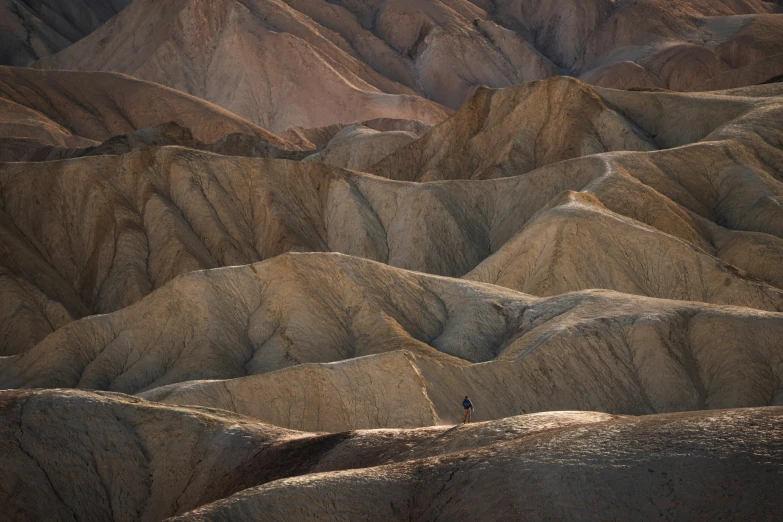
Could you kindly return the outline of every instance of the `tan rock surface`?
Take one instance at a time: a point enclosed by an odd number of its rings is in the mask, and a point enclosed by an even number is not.
[[[780,135],[777,98],[736,93],[704,98],[706,108],[716,108],[692,128],[671,133],[666,125],[675,108],[687,112],[689,96],[669,95],[659,100],[673,105],[671,112],[645,113],[650,93],[603,92],[669,146],[707,135],[705,142],[652,153],[622,153],[578,158],[500,180],[431,184],[399,183],[337,169],[323,164],[227,157],[179,148],[148,149],[121,156],[104,156],[49,163],[0,165],[5,249],[0,257],[9,284],[2,314],[4,354],[19,353],[72,317],[115,311],[132,303],[175,276],[191,270],[257,262],[288,251],[335,251],[382,261],[398,267],[449,276],[463,276],[491,256],[489,263],[470,276],[483,280],[505,284],[544,293],[582,289],[594,285],[646,295],[780,310],[782,274],[783,231],[781,221],[780,149],[774,145]],[[591,229],[562,245],[539,259],[532,254],[545,251],[544,240],[527,244],[530,256],[520,256],[514,237],[530,228],[561,235],[556,216],[571,205],[567,191],[590,194],[580,211],[580,226]],[[617,243],[624,261],[604,263],[607,256],[602,241],[608,238]],[[569,268],[555,284],[551,282],[551,262]],[[591,250],[594,263],[582,263],[574,252]],[[616,267],[614,274],[603,265]]]
[[[539,296],[554,295],[573,290],[610,287],[621,292],[692,301],[723,303],[738,302],[729,295],[736,291],[739,283],[748,297],[744,304],[756,308],[778,307],[778,292],[760,285],[745,274],[738,274],[744,281],[733,281],[733,268],[694,249],[694,245],[607,210],[596,198],[574,193],[564,194],[560,202],[553,201],[554,209],[544,209],[526,225],[523,231],[467,274],[464,278],[488,282]],[[725,249],[724,256],[734,259],[733,252],[730,246]],[[743,249],[750,243],[743,241]]]
[[[342,130],[349,126],[344,124],[335,124],[324,127],[309,128],[293,127],[280,134],[281,137],[305,149],[321,149]],[[366,121],[359,123],[364,127],[382,132],[397,131],[405,132],[419,138],[431,130],[434,125],[415,120],[381,118]]]
[[[34,63],[34,68],[0,67],[0,520],[333,520],[701,519],[774,520],[783,518],[783,386],[783,83],[783,5],[761,0],[133,0],[59,2],[11,0],[0,6],[0,63]],[[474,424],[460,425],[465,394],[475,403]]]
[[[287,254],[257,265],[187,273],[134,305],[109,315],[96,316],[65,326],[22,355],[0,359],[1,387],[76,387],[133,393],[153,390],[144,396],[151,399],[231,409],[285,426],[313,430],[427,425],[458,420],[453,399],[469,392],[481,406],[482,420],[541,410],[585,409],[619,413],[648,413],[695,409],[781,404],[783,314],[633,296],[602,291],[590,291],[540,299],[498,287],[408,272],[370,261],[333,254]],[[335,366],[296,367],[302,364],[340,361],[361,358]],[[228,382],[189,382],[194,380],[235,378],[248,375],[257,377]],[[174,382],[187,384],[157,390]],[[411,405],[396,413],[400,403]]]
[[[587,155],[616,150],[648,151],[657,149],[655,142],[620,112],[613,110],[588,86],[576,80],[563,77],[550,80],[525,84],[502,90],[481,89],[452,117],[415,142],[382,160],[371,168],[370,172],[393,179],[424,181],[451,179],[500,177],[521,174],[552,163]]]
[[[657,516],[663,510],[696,511],[707,516],[731,515],[762,519],[779,515],[780,460],[782,450],[780,408],[731,410],[620,418],[591,412],[561,412],[527,415],[486,423],[407,430],[354,431],[330,435],[290,432],[221,411],[168,407],[117,394],[58,391],[3,392],[0,440],[5,465],[0,490],[5,513],[16,519],[159,520],[179,513],[184,520],[296,520],[304,516],[371,520],[395,520],[404,517],[460,516],[469,520],[492,519],[513,512],[558,518],[589,505],[591,510],[619,518]],[[627,496],[615,497],[617,487],[629,487]]]
[[[391,131],[381,132],[358,124],[346,127],[337,133],[326,145],[322,150],[305,158],[305,162],[314,161],[349,169],[362,171],[377,163],[384,157],[408,144],[417,138],[414,135],[404,131]]]
[[[568,519],[580,511],[586,520],[693,516],[765,519],[779,516],[778,492],[783,482],[780,477],[779,409],[697,413],[631,418],[566,428],[460,453],[396,465],[291,478],[249,489],[173,520],[211,521],[226,520],[295,520],[325,513],[342,520],[397,520],[401,518],[485,520],[526,518],[549,519]]]

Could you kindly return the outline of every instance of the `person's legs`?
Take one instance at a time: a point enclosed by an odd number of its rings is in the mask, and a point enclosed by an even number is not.
[[[467,409],[466,412],[466,422],[469,423],[471,422],[472,411],[471,409]]]

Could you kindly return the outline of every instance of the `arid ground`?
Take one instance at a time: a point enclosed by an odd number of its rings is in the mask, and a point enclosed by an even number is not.
[[[778,0],[6,0],[0,7],[0,521],[198,521],[783,520],[783,4]],[[464,396],[473,400],[473,423],[462,424]]]

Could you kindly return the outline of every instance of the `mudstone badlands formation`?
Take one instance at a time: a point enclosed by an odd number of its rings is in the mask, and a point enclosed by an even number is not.
[[[764,0],[9,0],[0,5],[0,521],[491,520],[782,520],[783,475],[783,5]],[[475,403],[474,423],[462,424],[464,395]]]

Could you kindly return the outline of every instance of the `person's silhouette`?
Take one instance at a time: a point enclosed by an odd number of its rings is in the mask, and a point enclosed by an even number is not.
[[[462,404],[464,409],[464,416],[463,423],[467,423],[471,422],[471,415],[473,410],[473,406],[470,400],[466,394]]]

